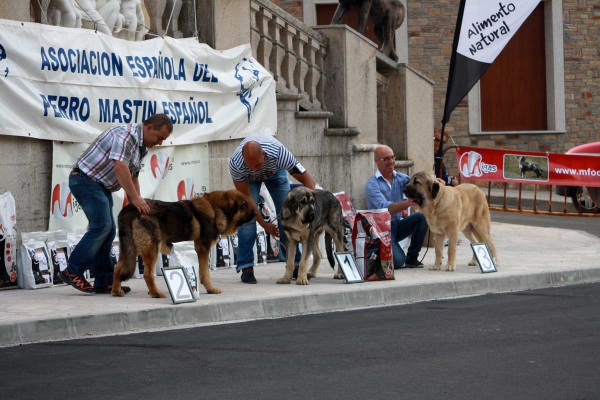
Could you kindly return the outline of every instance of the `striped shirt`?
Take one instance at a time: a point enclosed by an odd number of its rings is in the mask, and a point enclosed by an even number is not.
[[[365,190],[367,199],[367,209],[388,209],[391,203],[403,201],[403,188],[409,183],[409,176],[405,174],[393,171],[392,184],[383,177],[383,176],[378,169],[375,174],[370,177],[366,184]],[[391,220],[398,220],[402,219],[402,213],[399,212],[391,215]]]
[[[105,131],[94,141],[78,159],[76,166],[91,179],[104,185],[106,189],[112,192],[118,191],[121,187],[118,181],[114,166],[114,161],[121,161],[128,165],[132,176],[137,176],[141,168],[141,163],[148,150],[143,144],[143,135],[142,124],[131,124],[127,125],[120,125],[112,127]]]
[[[280,169],[286,169],[290,174],[299,163],[290,151],[286,149],[283,145],[273,137],[269,135],[257,135],[250,136],[243,140],[233,154],[229,164],[230,173],[234,181],[238,182],[242,182],[248,179],[259,181],[263,181],[269,179]],[[243,146],[249,141],[254,141],[260,144],[266,154],[264,165],[260,171],[255,172],[248,168],[244,161],[242,153]]]

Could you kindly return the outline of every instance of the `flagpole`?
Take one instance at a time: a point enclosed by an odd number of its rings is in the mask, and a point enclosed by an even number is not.
[[[457,17],[457,22],[453,42],[453,46],[451,56],[449,75],[447,87],[444,112],[442,120],[442,126],[440,144],[437,154],[435,155],[434,166],[435,173],[438,178],[442,177],[443,162],[442,155],[444,140],[445,126],[449,119],[449,115],[448,108],[450,89],[453,82],[455,63],[456,65],[456,53],[460,36],[466,0],[461,0],[459,6],[459,11]]]

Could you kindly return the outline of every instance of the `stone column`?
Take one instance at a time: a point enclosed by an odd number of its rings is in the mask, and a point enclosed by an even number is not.
[[[218,50],[224,50],[244,44],[250,43],[251,39],[250,0],[198,0],[197,5],[198,23],[201,41]]]
[[[329,126],[335,128],[358,128],[361,133],[358,138],[359,143],[375,143],[377,139],[377,89],[376,66],[376,44],[344,25],[331,25],[312,28],[329,38],[328,54],[325,59],[324,66],[327,82],[324,98],[327,110],[335,114],[329,121]]]

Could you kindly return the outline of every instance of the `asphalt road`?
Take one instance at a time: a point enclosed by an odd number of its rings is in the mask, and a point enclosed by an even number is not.
[[[420,399],[597,399],[600,394],[600,334],[600,283],[560,288],[420,303],[401,306],[203,327],[190,329],[31,345],[0,349],[0,370],[2,399],[171,399]]]
[[[526,214],[507,212],[491,212],[491,220],[494,222],[508,223],[521,225],[547,227],[553,227],[567,229],[585,231],[600,238],[600,217],[578,217],[556,216]]]

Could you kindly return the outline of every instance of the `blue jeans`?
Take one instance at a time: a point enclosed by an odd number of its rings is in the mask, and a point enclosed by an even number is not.
[[[285,169],[281,169],[270,178],[264,181],[258,181],[247,179],[250,193],[256,204],[258,204],[261,185],[263,182],[271,196],[276,209],[276,212],[279,217],[286,195],[290,190],[288,174]],[[253,220],[245,224],[238,229],[238,256],[236,269],[239,273],[242,269],[254,267],[254,245],[256,242],[257,234],[256,222],[254,218]],[[280,248],[280,254],[284,254],[285,245],[287,241],[286,235],[284,234],[280,219],[278,217],[278,225],[281,243]],[[297,250],[295,260],[295,265],[298,266],[302,255]]]
[[[69,174],[69,186],[73,195],[83,210],[89,222],[89,228],[73,251],[68,261],[68,272],[82,277],[86,269],[92,270],[95,276],[94,287],[107,287],[112,284],[114,267],[110,258],[110,253],[116,230],[116,224],[112,213],[113,203],[112,193],[105,188],[102,184],[94,181],[80,171],[77,175]]]
[[[411,242],[408,251],[408,258],[418,258],[428,227],[425,217],[422,213],[414,213],[400,220],[393,220],[391,226],[392,247],[394,267],[397,268],[401,268],[404,264],[407,257],[398,242],[406,238],[412,234]]]

